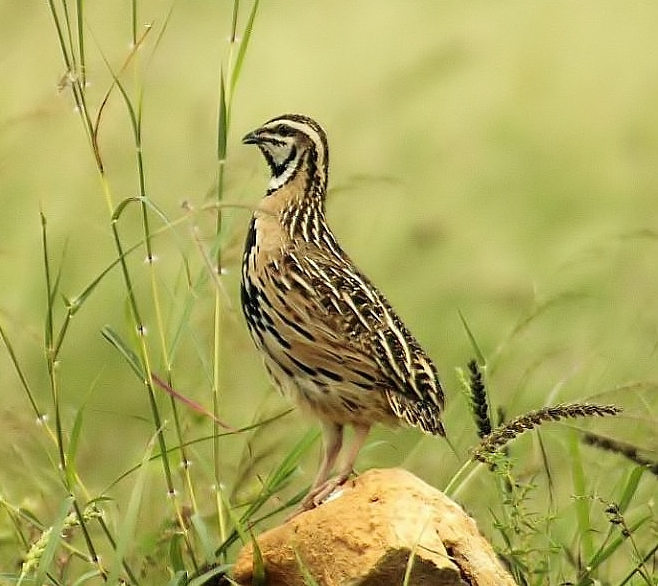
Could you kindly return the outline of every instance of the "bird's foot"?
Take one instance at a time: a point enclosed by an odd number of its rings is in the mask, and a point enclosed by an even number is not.
[[[326,481],[317,487],[313,488],[306,496],[301,503],[299,512],[307,511],[319,506],[347,481],[349,474],[341,474]]]

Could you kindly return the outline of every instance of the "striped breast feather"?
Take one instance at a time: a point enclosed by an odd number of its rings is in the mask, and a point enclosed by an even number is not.
[[[324,306],[317,304],[317,300],[307,283],[288,271],[279,272],[280,262],[275,262],[263,273],[258,284],[251,288],[258,300],[264,324],[254,335],[258,338],[256,342],[279,368],[292,379],[299,375],[303,378],[310,378],[321,384],[349,385],[367,391],[377,391],[386,387],[387,383],[378,366],[360,346],[345,338],[328,318]]]
[[[444,407],[444,398],[436,367],[379,291],[344,255],[327,255],[318,250],[307,251],[303,250],[285,253],[281,261],[287,265],[285,271],[304,295],[304,306],[301,311],[308,314],[302,318],[317,325],[323,337],[334,338],[353,352],[357,352],[364,363],[369,364],[394,395],[404,397],[404,403],[418,403],[439,413]],[[397,413],[414,425],[413,409],[409,408],[403,413]]]

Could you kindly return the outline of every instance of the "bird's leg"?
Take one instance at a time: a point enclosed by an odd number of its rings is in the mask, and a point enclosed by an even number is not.
[[[365,442],[371,426],[366,424],[358,424],[354,426],[355,432],[355,436],[345,461],[339,470],[337,476],[325,481],[309,493],[304,502],[310,499],[311,506],[318,506],[338,487],[345,483],[353,471],[354,464],[361,449]]]
[[[343,426],[333,422],[321,421],[322,436],[323,444],[323,453],[322,462],[316,477],[308,493],[301,503],[301,510],[307,510],[315,506],[315,494],[325,485],[342,447],[343,437]]]

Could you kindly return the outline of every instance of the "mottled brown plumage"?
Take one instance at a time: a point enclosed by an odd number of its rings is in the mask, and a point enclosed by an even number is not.
[[[325,132],[314,120],[300,115],[285,115],[269,121],[244,137],[243,143],[258,145],[273,174],[265,196],[255,210],[249,229],[243,259],[241,296],[243,311],[255,344],[262,354],[266,368],[278,387],[293,398],[297,404],[317,417],[322,425],[325,452],[322,464],[303,506],[308,508],[320,502],[349,477],[355,460],[371,426],[376,422],[413,425],[430,434],[445,435],[440,419],[444,398],[435,366],[377,288],[358,269],[340,247],[326,222],[324,207],[328,174],[328,150]],[[343,427],[354,426],[356,436],[345,462],[334,479],[328,479],[342,446]]]

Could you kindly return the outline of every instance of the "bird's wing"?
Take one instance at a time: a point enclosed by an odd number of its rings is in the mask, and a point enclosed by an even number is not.
[[[287,331],[286,340],[295,347],[294,356],[305,357],[308,367],[348,370],[359,383],[378,386],[393,397],[399,397],[404,404],[397,409],[406,412],[397,414],[406,418],[413,416],[406,413],[414,405],[440,412],[444,404],[443,394],[434,365],[382,295],[354,266],[344,254],[329,256],[316,249],[312,251],[297,250],[285,253],[279,261],[282,266],[275,266],[266,273],[273,276],[273,286],[266,289],[277,291],[270,301],[279,326]],[[287,275],[283,279],[274,275]]]

